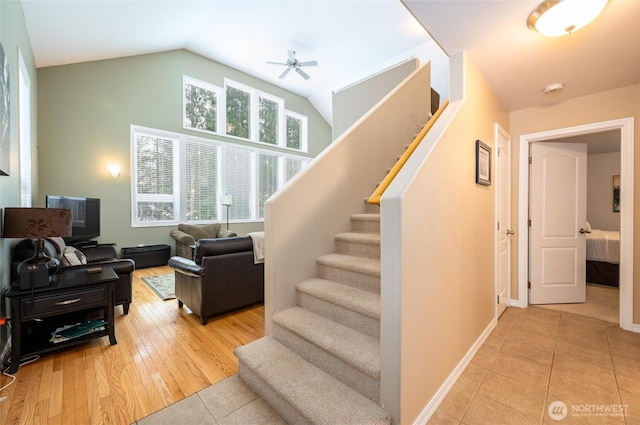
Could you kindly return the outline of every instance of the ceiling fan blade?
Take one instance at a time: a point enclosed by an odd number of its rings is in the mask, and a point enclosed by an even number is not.
[[[317,66],[318,64],[318,62],[316,61],[308,61],[304,62],[301,62],[297,65],[302,66]]]
[[[299,68],[296,68],[295,71],[306,80],[307,80],[311,77]]]
[[[291,70],[290,68],[286,68],[279,77],[281,79],[285,77],[289,72]]]
[[[288,50],[288,60],[293,62],[294,61],[296,60],[295,55],[295,51],[291,50]]]
[[[288,64],[286,63],[280,62],[268,61],[265,63],[275,65],[279,65],[288,66]]]

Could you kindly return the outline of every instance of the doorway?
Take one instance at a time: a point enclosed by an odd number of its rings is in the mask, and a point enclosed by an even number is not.
[[[633,324],[633,185],[634,178],[633,161],[633,118],[628,118],[523,135],[520,138],[519,170],[528,170],[529,152],[529,147],[531,143],[616,130],[620,130],[621,180],[626,183],[621,185],[620,192],[621,205],[625,205],[620,211],[620,283],[619,287],[620,327],[626,330],[632,330]],[[518,306],[524,308],[528,306],[529,256],[529,231],[523,231],[528,229],[529,211],[529,195],[519,197],[518,229],[521,229],[518,241]],[[519,172],[519,193],[523,195],[529,193],[529,172]]]

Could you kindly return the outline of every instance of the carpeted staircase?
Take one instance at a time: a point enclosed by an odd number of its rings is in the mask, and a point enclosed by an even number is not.
[[[352,215],[350,232],[335,235],[336,252],[317,258],[318,277],[297,283],[297,305],[273,314],[273,335],[236,349],[241,377],[290,424],[392,424],[391,417],[380,405],[380,223],[379,207],[367,205],[364,213]]]

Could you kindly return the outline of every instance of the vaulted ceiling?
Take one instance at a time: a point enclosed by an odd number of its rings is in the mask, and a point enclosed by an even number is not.
[[[540,0],[403,0],[181,0],[21,0],[37,66],[42,67],[185,48],[309,98],[330,122],[331,92],[413,56],[425,60],[429,57],[439,58],[466,50],[487,78],[507,109],[514,110],[551,104],[569,98],[640,83],[640,26],[636,22],[640,14],[640,0],[611,0],[600,17],[587,27],[565,37],[548,39],[526,27],[526,18]],[[286,62],[288,50],[295,50],[299,61],[318,61],[318,66],[304,69],[312,78],[305,80],[293,72],[279,80],[282,68],[266,61]],[[564,83],[564,91],[551,95],[543,95],[544,86],[555,82]]]

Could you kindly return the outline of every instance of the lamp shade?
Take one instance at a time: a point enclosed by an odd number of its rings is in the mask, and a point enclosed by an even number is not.
[[[2,236],[4,238],[33,238],[64,237],[71,236],[72,232],[72,213],[70,209],[47,208],[5,208],[4,215],[4,226]]]
[[[228,194],[224,195],[223,195],[221,199],[221,204],[224,205],[229,206],[233,204],[233,196]]]

